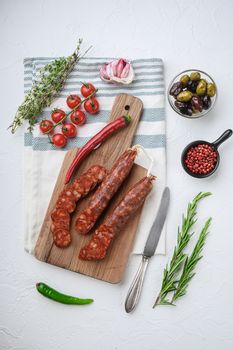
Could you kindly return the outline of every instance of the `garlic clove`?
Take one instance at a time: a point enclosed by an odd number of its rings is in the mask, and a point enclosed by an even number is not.
[[[127,60],[120,58],[122,59],[115,60],[109,63],[110,64],[105,64],[101,67],[100,72],[100,78],[104,81],[112,83],[125,84],[129,84],[133,81],[134,77],[134,71],[132,65]]]
[[[116,76],[120,78],[123,70],[125,66],[127,63],[124,59],[120,59],[118,62],[117,67],[117,74]]]
[[[100,72],[100,78],[103,80],[110,80],[110,78],[107,68],[108,65],[107,64],[103,64],[101,67]]]
[[[110,69],[110,77],[113,76],[117,77],[117,72],[118,60],[114,60],[116,61],[112,61],[109,65]]]
[[[127,62],[121,73],[120,78],[127,78],[127,77],[129,74],[130,68],[130,64]]]

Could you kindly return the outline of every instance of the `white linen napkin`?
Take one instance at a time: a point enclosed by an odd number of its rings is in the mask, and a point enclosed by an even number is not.
[[[99,70],[102,63],[109,62],[113,58],[83,58],[76,66],[70,75],[61,93],[49,108],[45,109],[40,118],[49,118],[52,108],[61,108],[67,111],[66,98],[71,93],[79,93],[82,80],[91,82],[99,89],[98,98],[101,108],[97,116],[88,116],[86,124],[79,128],[78,136],[67,144],[66,148],[61,150],[55,149],[48,141],[47,136],[42,135],[36,126],[32,135],[26,131],[24,135],[25,157],[24,162],[25,166],[24,179],[24,232],[25,236],[24,245],[26,251],[33,254],[35,246],[40,230],[63,159],[66,151],[74,147],[80,147],[106,124],[115,96],[120,93],[128,93],[138,97],[142,100],[144,109],[134,140],[133,144],[141,144],[155,161],[152,172],[157,178],[154,188],[145,203],[139,225],[133,250],[133,254],[141,254],[152,223],[155,218],[163,190],[166,184],[165,118],[164,99],[163,64],[162,60],[157,58],[143,59],[136,59],[131,61],[135,71],[135,81],[127,87],[104,83],[99,78]],[[30,89],[33,81],[42,67],[54,58],[38,58],[28,58],[24,60],[24,84],[25,94]],[[155,254],[165,254],[165,227]],[[144,156],[139,155],[136,162],[141,165],[147,167],[147,161]]]

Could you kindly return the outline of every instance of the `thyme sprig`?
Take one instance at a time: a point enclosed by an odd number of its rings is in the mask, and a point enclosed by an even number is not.
[[[24,121],[28,121],[29,124],[28,129],[31,133],[37,121],[36,116],[41,113],[44,108],[50,105],[56,94],[61,91],[68,76],[73,69],[76,63],[88,52],[90,48],[82,55],[80,55],[80,47],[83,39],[79,39],[77,47],[73,54],[67,57],[61,57],[52,61],[52,62],[45,65],[40,71],[40,75],[34,82],[31,89],[25,97],[23,103],[19,107],[14,118],[13,123],[9,127],[12,133],[15,133],[16,129],[23,124]]]
[[[198,203],[204,198],[210,195],[210,192],[200,192],[193,200],[192,202],[188,204],[186,215],[183,215],[182,219],[182,223],[181,230],[179,226],[178,228],[177,243],[174,249],[172,257],[170,264],[165,267],[164,271],[162,284],[161,289],[157,298],[153,306],[153,308],[157,305],[174,305],[167,297],[170,292],[175,292],[177,288],[177,284],[179,283],[179,273],[184,263],[187,256],[184,251],[188,244],[193,234],[192,229],[196,221],[196,214]]]

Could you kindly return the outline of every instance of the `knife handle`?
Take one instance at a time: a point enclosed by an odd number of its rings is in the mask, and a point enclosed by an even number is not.
[[[138,303],[140,297],[145,274],[148,265],[149,259],[149,258],[145,256],[142,256],[142,260],[139,267],[134,279],[128,292],[125,303],[125,309],[127,313],[131,312],[136,306]]]

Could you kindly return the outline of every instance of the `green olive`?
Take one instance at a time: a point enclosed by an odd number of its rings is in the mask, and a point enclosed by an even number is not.
[[[182,75],[180,79],[180,81],[183,85],[185,87],[190,79],[189,75]]]
[[[196,93],[200,96],[202,96],[206,94],[207,87],[207,83],[206,80],[202,79],[201,79],[197,86],[196,91]]]
[[[195,81],[200,80],[201,76],[199,72],[192,72],[190,75],[190,79],[193,81]]]
[[[216,93],[216,88],[215,84],[211,83],[208,83],[207,86],[207,94],[209,97],[213,97]]]
[[[193,80],[200,80],[201,78],[201,74],[198,72],[192,72],[190,75],[190,79]]]
[[[178,101],[182,102],[186,102],[190,101],[193,95],[192,92],[191,92],[187,90],[185,91],[183,91],[178,94],[176,98],[177,98]]]

